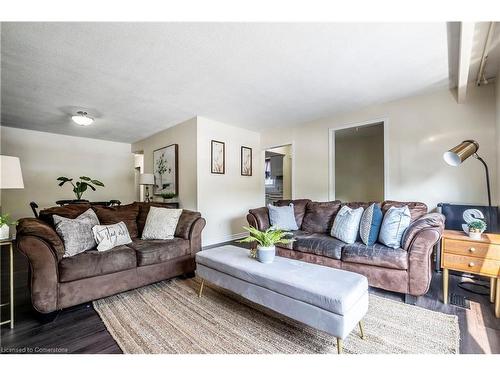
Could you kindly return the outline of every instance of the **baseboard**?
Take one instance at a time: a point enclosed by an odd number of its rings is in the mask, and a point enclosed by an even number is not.
[[[248,232],[243,232],[241,233],[234,234],[226,236],[225,236],[217,240],[216,242],[209,245],[203,246],[202,247],[203,250],[218,247],[232,243],[233,241],[241,239],[247,236],[248,236]]]

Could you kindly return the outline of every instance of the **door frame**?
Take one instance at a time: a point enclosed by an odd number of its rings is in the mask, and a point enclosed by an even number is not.
[[[387,117],[383,117],[365,121],[345,124],[341,126],[328,129],[329,133],[329,157],[328,164],[329,162],[328,171],[329,175],[328,192],[328,197],[330,201],[335,200],[335,131],[357,127],[367,126],[379,123],[383,124],[384,135],[383,140],[384,138],[384,200],[386,200],[390,197],[389,186],[389,147],[388,143],[389,129],[389,120]]]
[[[292,141],[290,142],[286,142],[266,147],[262,150],[262,159],[265,163],[265,152],[270,150],[276,148],[287,146],[291,146],[291,156],[292,160],[291,169],[292,176],[291,181],[291,186],[292,192],[291,197],[292,201],[296,197],[295,192],[295,143],[296,142]],[[262,186],[264,199],[265,201],[265,179],[262,179]]]

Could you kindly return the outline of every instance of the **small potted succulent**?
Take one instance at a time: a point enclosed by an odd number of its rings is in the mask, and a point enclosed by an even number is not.
[[[16,225],[17,223],[18,222],[11,219],[9,214],[3,214],[5,215],[0,215],[0,239],[5,239],[9,238],[9,226],[12,225]]]
[[[265,231],[259,231],[258,229],[251,227],[242,227],[249,232],[250,235],[237,242],[246,243],[257,243],[256,259],[262,263],[272,263],[275,256],[275,244],[288,244],[296,240],[288,238],[291,234],[291,233],[271,227]],[[252,253],[251,250],[251,256],[254,257]]]
[[[481,234],[485,231],[487,227],[486,223],[482,220],[475,220],[468,223],[468,234],[470,238],[477,240],[481,239]]]
[[[174,193],[162,193],[161,196],[163,198],[163,202],[168,203],[176,202],[176,194]]]

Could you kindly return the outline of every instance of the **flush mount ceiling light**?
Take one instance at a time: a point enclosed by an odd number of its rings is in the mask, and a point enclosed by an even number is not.
[[[78,111],[76,115],[72,116],[72,120],[77,124],[81,126],[88,126],[92,124],[94,120],[94,119],[88,116],[87,112],[82,111]]]

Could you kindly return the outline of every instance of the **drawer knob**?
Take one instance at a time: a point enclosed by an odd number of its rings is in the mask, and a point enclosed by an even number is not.
[[[470,250],[468,251],[471,253],[473,253],[477,250],[473,247],[472,247],[468,249]]]
[[[470,262],[468,265],[470,266],[468,267],[474,267],[475,265],[475,263],[474,262]]]

